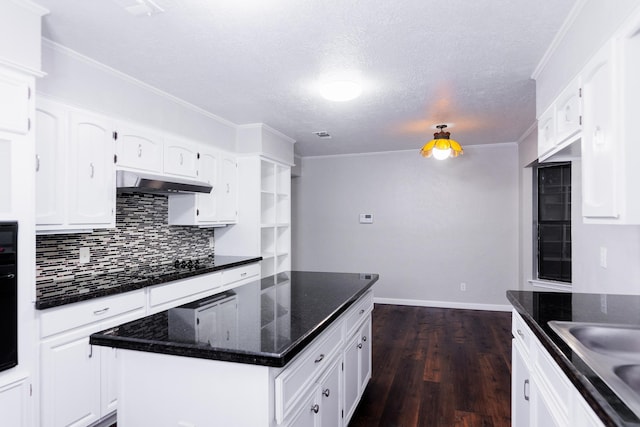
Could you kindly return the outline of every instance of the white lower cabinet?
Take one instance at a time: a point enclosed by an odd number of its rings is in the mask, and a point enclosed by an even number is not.
[[[360,398],[371,376],[371,322],[369,316],[361,326],[360,326],[355,334],[347,341],[344,356],[344,399],[345,423],[348,423],[356,408]]]
[[[0,416],[3,426],[20,427],[26,427],[31,425],[30,410],[30,383],[28,377],[18,377],[18,378],[7,381],[0,385]]]
[[[514,310],[512,314],[513,318],[512,329],[513,336],[512,369],[512,424],[516,427],[529,426],[570,427],[574,426],[589,427],[603,427],[602,423],[567,377],[525,323],[520,315]]]

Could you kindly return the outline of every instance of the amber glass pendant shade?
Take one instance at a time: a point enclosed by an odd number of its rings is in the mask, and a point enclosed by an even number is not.
[[[443,160],[449,157],[456,157],[464,153],[461,146],[457,141],[450,139],[450,133],[443,130],[448,126],[443,124],[436,127],[441,131],[434,133],[434,139],[428,142],[421,148],[420,153],[423,157],[433,157],[439,160]]]

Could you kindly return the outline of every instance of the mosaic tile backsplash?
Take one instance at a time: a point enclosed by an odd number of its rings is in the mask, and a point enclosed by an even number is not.
[[[209,247],[209,239],[215,235],[213,229],[184,226],[167,226],[168,208],[168,196],[132,193],[118,195],[116,207],[116,229],[97,230],[87,234],[43,235],[36,236],[36,287],[51,286],[52,281],[80,279],[93,275],[122,270],[128,268],[160,263],[170,263],[176,259],[201,258],[214,254],[214,249]],[[90,263],[79,264],[79,249],[89,247],[91,256]]]

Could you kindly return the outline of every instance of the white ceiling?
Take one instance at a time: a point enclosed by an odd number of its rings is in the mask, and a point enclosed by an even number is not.
[[[134,17],[118,5],[118,0],[36,0],[51,11],[42,24],[44,36],[235,123],[240,124],[263,122],[297,140],[295,152],[303,156],[415,149],[431,137],[437,124],[448,123],[453,137],[464,145],[515,142],[535,121],[535,82],[529,78],[576,0],[234,0],[156,0],[166,12],[148,17]],[[365,81],[364,95],[355,100],[338,104],[317,96],[317,81],[326,75],[344,69],[354,70]],[[328,131],[333,139],[318,139],[314,131]]]

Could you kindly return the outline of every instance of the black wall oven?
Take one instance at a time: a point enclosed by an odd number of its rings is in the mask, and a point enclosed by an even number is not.
[[[18,225],[16,222],[0,222],[0,371],[8,369],[17,365],[18,361],[17,342],[18,331],[17,312],[17,306],[18,302],[17,297],[17,247]]]

